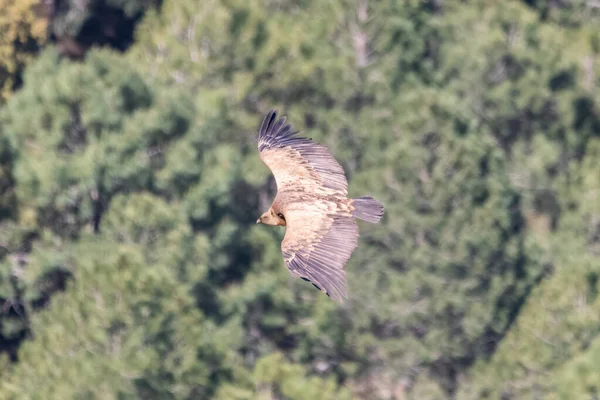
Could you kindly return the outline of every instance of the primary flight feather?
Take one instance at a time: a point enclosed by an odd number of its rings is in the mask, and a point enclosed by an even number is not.
[[[261,159],[273,173],[277,186],[277,194],[270,208],[256,221],[267,225],[286,226],[286,233],[281,245],[284,261],[292,273],[310,282],[336,301],[343,302],[348,292],[344,267],[358,243],[358,230],[355,217],[375,224],[383,217],[384,207],[380,202],[368,196],[352,199],[347,198],[347,181],[343,169],[326,148],[306,138],[296,136],[299,132],[293,130],[284,117],[277,119],[277,111],[271,110],[264,119],[259,129],[258,146]]]

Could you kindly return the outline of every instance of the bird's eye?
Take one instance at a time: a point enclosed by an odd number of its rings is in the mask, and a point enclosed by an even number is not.
[[[285,218],[283,214],[282,213],[278,213],[277,216],[282,219],[285,220]]]

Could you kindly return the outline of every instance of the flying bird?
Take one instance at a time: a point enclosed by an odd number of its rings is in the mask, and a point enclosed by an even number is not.
[[[286,226],[286,232],[280,247],[285,263],[291,273],[309,282],[335,300],[341,303],[348,297],[347,282],[344,267],[358,244],[359,233],[355,218],[374,223],[379,222],[384,212],[383,204],[369,196],[351,199],[347,197],[348,185],[344,170],[325,146],[315,143],[310,139],[297,136],[298,131],[293,131],[291,125],[286,122],[286,116],[278,119],[276,110],[271,110],[264,119],[259,129],[258,148],[261,159],[274,175],[277,187],[277,193],[271,207],[255,222],[274,226]]]

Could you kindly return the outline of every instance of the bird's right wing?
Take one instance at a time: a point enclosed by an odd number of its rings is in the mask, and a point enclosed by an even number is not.
[[[283,256],[288,269],[295,275],[311,282],[333,299],[341,303],[347,296],[347,284],[344,267],[358,243],[358,228],[350,213],[337,211],[336,203],[316,199],[305,202],[292,203],[285,213],[286,225],[286,233],[281,245]]]
[[[276,110],[271,110],[264,119],[259,130],[258,147],[261,159],[271,170],[275,178],[279,190],[289,187],[309,193],[336,194],[345,197],[347,193],[347,180],[343,169],[326,147],[318,144],[309,139],[294,136],[300,132],[292,131],[291,125],[287,123],[285,116],[277,120],[277,114]]]

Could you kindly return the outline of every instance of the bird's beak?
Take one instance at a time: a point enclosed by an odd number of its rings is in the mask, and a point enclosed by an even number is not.
[[[260,224],[261,223],[261,219],[259,219],[261,218],[257,219],[256,224]]]

